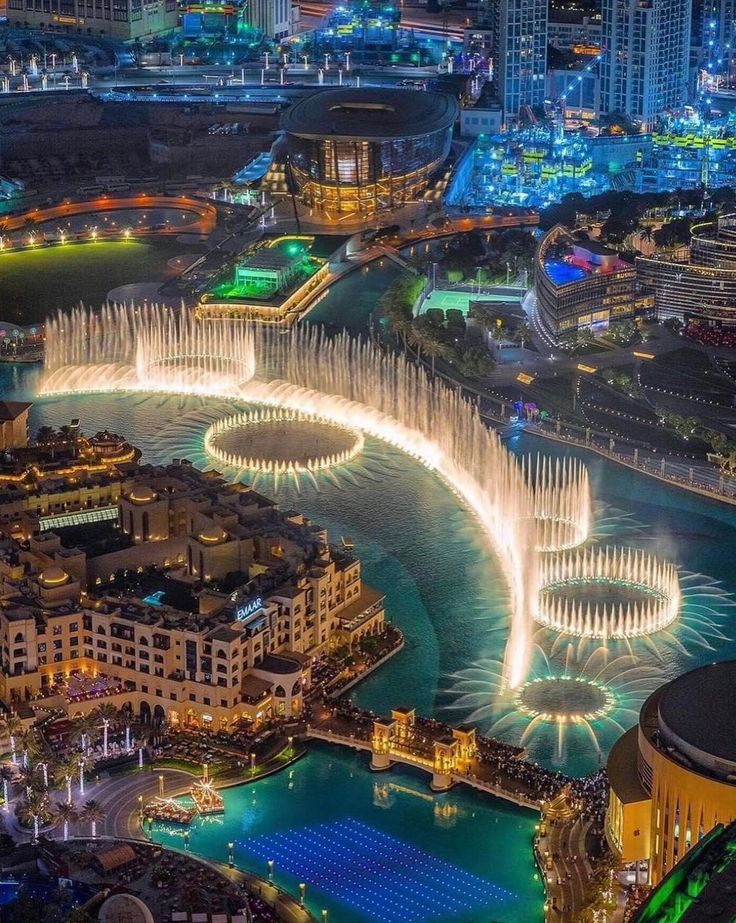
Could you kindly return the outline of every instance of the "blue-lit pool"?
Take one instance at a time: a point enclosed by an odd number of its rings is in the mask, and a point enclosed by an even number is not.
[[[546,272],[554,284],[558,286],[581,280],[588,274],[581,268],[561,260],[546,260],[544,264]]]
[[[265,877],[272,859],[275,883],[297,896],[299,882],[305,882],[308,907],[319,920],[321,909],[328,909],[328,919],[337,923],[413,923],[442,919],[466,923],[491,920],[500,923],[542,923],[543,892],[531,849],[537,815],[460,787],[447,794],[433,795],[428,788],[429,775],[394,769],[387,773],[374,774],[367,769],[367,756],[321,744],[290,768],[264,780],[224,791],[225,813],[219,817],[199,819],[190,827],[190,849],[203,856],[226,861],[229,841],[233,843],[235,864]],[[182,848],[184,844],[184,830],[158,824],[153,829],[154,840]]]

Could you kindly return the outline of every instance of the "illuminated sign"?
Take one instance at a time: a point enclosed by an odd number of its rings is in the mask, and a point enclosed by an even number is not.
[[[262,597],[258,596],[237,607],[236,612],[236,618],[240,621],[244,621],[254,614],[259,610],[263,608],[263,602]]]

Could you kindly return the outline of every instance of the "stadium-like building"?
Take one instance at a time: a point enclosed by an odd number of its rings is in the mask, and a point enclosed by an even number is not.
[[[315,93],[295,103],[282,117],[287,146],[287,178],[305,203],[329,215],[370,214],[380,209],[397,207],[416,199],[426,189],[430,176],[445,160],[450,150],[453,129],[459,110],[456,100],[445,94],[402,89],[364,88],[339,88]]]
[[[732,706],[736,685],[736,661],[727,661],[698,668],[666,684],[651,695],[642,708],[638,725],[625,733],[611,750],[607,765],[610,790],[606,827],[607,842],[624,863],[647,863],[650,884],[656,885],[673,869],[686,853],[703,839],[717,824],[736,820],[736,709]]]

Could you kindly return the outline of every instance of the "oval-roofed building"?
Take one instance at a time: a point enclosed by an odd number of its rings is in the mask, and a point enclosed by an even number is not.
[[[458,102],[447,94],[394,88],[351,88],[325,90],[299,100],[283,115],[282,124],[287,140],[287,176],[306,203],[328,214],[369,214],[381,208],[396,207],[415,199],[423,193],[431,175],[449,155],[453,128],[459,112]]]
[[[718,824],[736,820],[736,660],[703,666],[675,679],[654,692],[646,701],[641,711],[638,725],[624,734],[611,750],[608,761],[608,774],[611,789],[605,829],[609,843],[625,862],[648,862],[650,883],[657,884],[697,842]]]

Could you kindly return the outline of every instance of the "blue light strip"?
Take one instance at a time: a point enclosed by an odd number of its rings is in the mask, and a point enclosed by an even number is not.
[[[369,919],[381,923],[409,923],[470,913],[512,900],[517,896],[510,891],[352,818],[239,841],[237,847],[266,861],[273,860],[277,869],[321,890],[326,894],[366,914]]]

